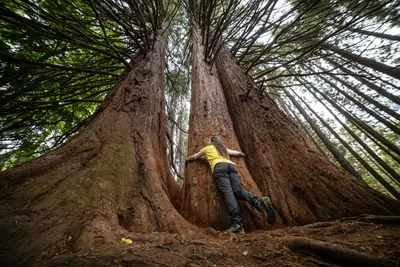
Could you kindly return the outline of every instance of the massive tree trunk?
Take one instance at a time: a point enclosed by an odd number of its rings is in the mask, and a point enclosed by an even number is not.
[[[226,105],[226,101],[224,96],[215,66],[212,67],[203,60],[203,47],[200,43],[199,35],[195,33],[193,37],[192,64],[192,85],[191,108],[189,124],[188,149],[188,154],[191,155],[197,152],[208,144],[212,136],[219,136],[223,138],[228,148],[240,150],[236,136],[234,132],[231,119]],[[225,229],[229,227],[229,219],[227,209],[222,195],[218,193],[210,168],[206,160],[200,160],[189,163],[186,167],[184,183],[178,200],[177,207],[183,216],[189,221],[201,227],[212,227],[216,229]],[[244,225],[247,230],[265,227],[265,223],[260,213],[255,210],[249,205],[239,201],[242,212]],[[236,163],[242,185],[247,190],[261,197],[260,192],[249,173],[242,158],[231,158]]]
[[[118,83],[110,92],[105,101],[84,130],[64,145],[38,159],[0,174],[1,186],[1,201],[0,220],[2,257],[0,261],[10,265],[17,265],[28,258],[30,262],[38,262],[50,250],[55,254],[59,250],[94,248],[103,244],[109,244],[126,236],[132,231],[137,232],[168,231],[172,232],[189,231],[192,227],[175,209],[170,201],[178,190],[170,171],[166,153],[166,129],[163,82],[164,59],[167,33],[163,33],[147,55],[137,57],[130,72],[125,74]]]
[[[400,212],[400,204],[396,201],[389,198],[366,186],[358,179],[332,164],[318,152],[300,132],[290,119],[281,112],[273,101],[267,96],[262,97],[254,94],[252,78],[248,77],[231,56],[227,50],[223,49],[217,56],[216,64],[238,139],[243,151],[247,154],[246,163],[262,193],[270,196],[285,224],[301,224],[366,213],[391,214]]]

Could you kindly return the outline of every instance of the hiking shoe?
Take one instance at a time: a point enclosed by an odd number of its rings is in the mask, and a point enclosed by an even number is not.
[[[269,224],[274,224],[276,221],[276,213],[272,205],[271,200],[267,197],[262,197],[256,205],[256,207],[266,218]]]
[[[245,234],[244,228],[242,223],[238,224],[235,224],[231,225],[228,231],[234,233],[241,234]]]

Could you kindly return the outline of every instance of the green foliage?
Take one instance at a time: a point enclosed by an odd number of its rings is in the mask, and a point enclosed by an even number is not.
[[[41,0],[35,1],[13,0],[0,4],[0,149],[0,169],[5,169],[35,157],[58,145],[80,129],[88,118],[97,108],[124,70],[129,70],[135,54],[151,49],[155,36],[154,32],[161,27],[161,23],[166,12],[162,2],[158,2],[149,9],[147,1],[119,1],[79,0],[75,1],[63,0]],[[139,9],[141,16],[137,16]]]

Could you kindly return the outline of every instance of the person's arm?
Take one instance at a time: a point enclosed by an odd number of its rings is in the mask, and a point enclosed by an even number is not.
[[[227,150],[228,154],[231,156],[245,157],[245,154],[242,152],[234,150],[228,149]]]
[[[205,151],[204,153],[203,149],[201,150],[197,153],[193,155],[186,158],[185,163],[187,163],[191,161],[194,161],[200,158],[200,157],[205,155]]]

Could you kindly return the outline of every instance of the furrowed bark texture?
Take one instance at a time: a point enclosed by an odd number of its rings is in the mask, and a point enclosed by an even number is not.
[[[227,147],[233,149],[240,150],[236,136],[234,132],[231,120],[215,66],[212,67],[203,60],[203,46],[200,45],[200,36],[195,34],[193,39],[192,62],[192,89],[191,108],[189,124],[188,147],[188,154],[192,155],[204,147],[208,145],[212,136],[219,136],[224,139]],[[212,227],[216,229],[225,229],[229,227],[229,220],[228,213],[225,202],[221,194],[217,190],[208,162],[204,159],[188,163],[186,167],[184,183],[177,204],[177,208],[184,217],[189,221],[201,227]],[[249,205],[240,202],[243,222],[246,230],[248,230],[265,227],[265,223],[260,213],[258,212]],[[242,158],[230,158],[236,163],[242,185],[247,190],[261,197],[260,192],[250,175]]]
[[[400,203],[391,199],[366,186],[355,177],[332,164],[310,144],[308,140],[301,135],[300,131],[286,115],[280,111],[276,104],[267,96],[263,97],[253,94],[254,90],[248,91],[254,86],[251,78],[245,74],[225,48],[217,56],[216,64],[236,133],[240,144],[243,150],[248,155],[246,162],[252,176],[263,194],[270,196],[285,224],[289,225],[309,223],[365,213],[388,214],[400,213]]]
[[[10,265],[18,265],[25,260],[37,264],[48,251],[56,252],[65,249],[83,249],[113,242],[127,236],[128,231],[141,232],[163,231],[178,232],[191,232],[192,226],[176,211],[171,202],[178,186],[174,182],[167,159],[165,134],[166,130],[163,81],[164,59],[167,35],[163,33],[155,44],[154,49],[145,56],[137,57],[132,69],[110,92],[100,109],[82,133],[73,138],[66,144],[36,160],[0,174],[2,183],[0,203],[1,255],[0,261]]]

